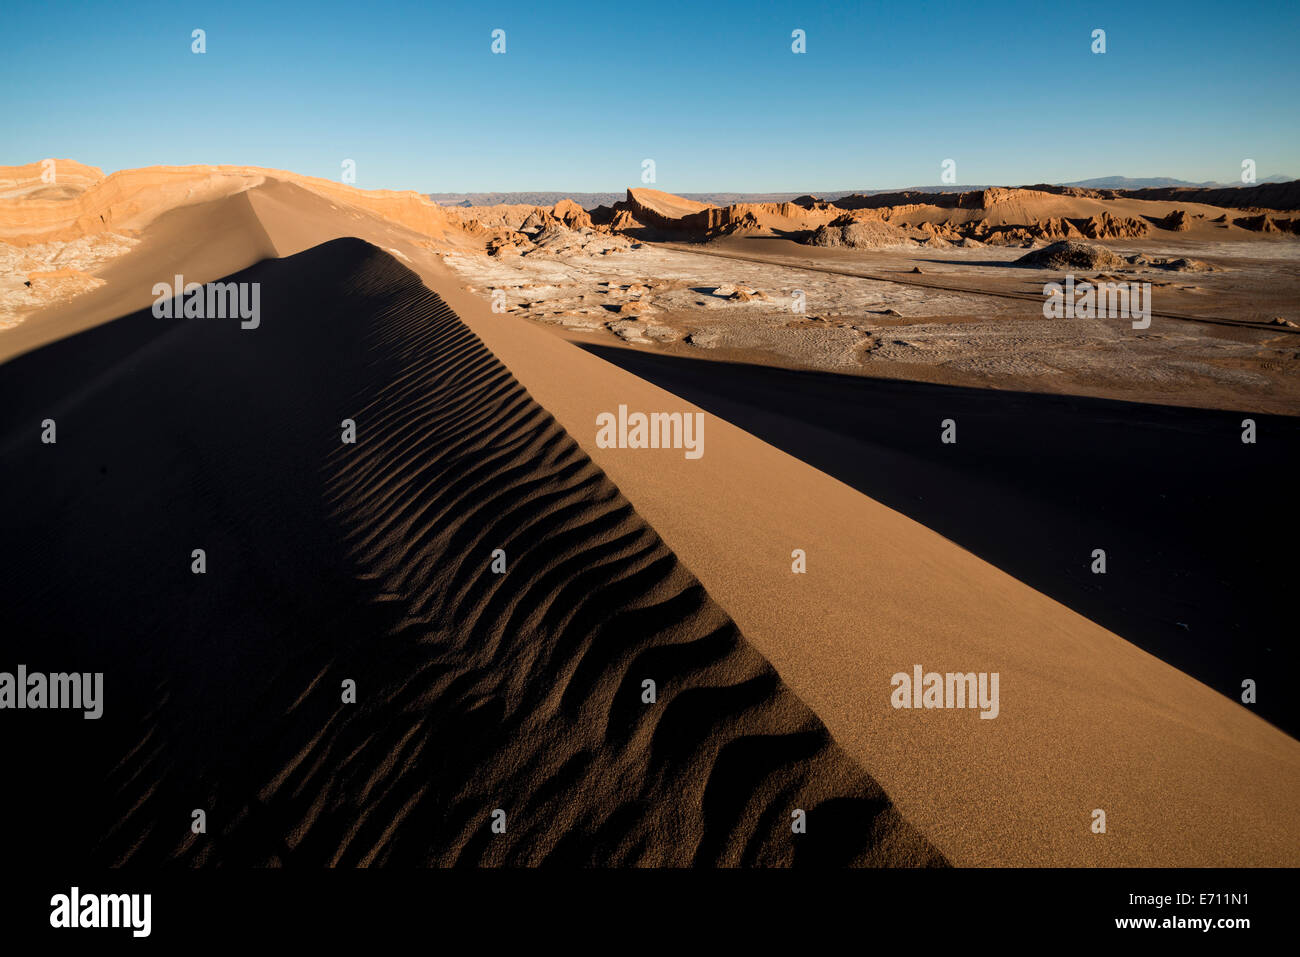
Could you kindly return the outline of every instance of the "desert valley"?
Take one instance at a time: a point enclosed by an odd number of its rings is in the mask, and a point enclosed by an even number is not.
[[[244,166],[149,167],[112,173],[65,159],[0,168],[0,389],[6,481],[5,672],[99,674],[104,715],[73,734],[29,702],[11,755],[49,788],[0,798],[6,814],[76,826],[18,834],[98,864],[752,864],[1294,866],[1300,859],[1300,711],[1276,678],[1293,672],[1288,575],[1263,545],[1296,532],[1295,511],[1271,492],[1300,461],[1300,184],[1124,190],[1039,185],[709,203],[637,186],[612,205],[439,205],[429,197]],[[95,811],[74,813],[88,787]]]
[[[69,160],[9,169],[0,185],[7,201],[3,252],[9,269],[0,322],[14,328],[35,310],[99,286],[96,274],[139,243],[139,228],[169,208],[275,181],[354,208],[344,216],[373,216],[452,269],[499,312],[522,315],[591,345],[651,347],[652,352],[889,378],[1184,403],[1284,412],[1295,407],[1296,263],[1300,195],[1294,182],[1230,188],[1089,189],[1074,187],[988,188],[970,192],[907,192],[712,206],[646,188],[630,188],[622,202],[587,210],[566,199],[549,208],[522,204],[441,207],[415,194],[357,190],[325,180],[249,168],[163,168],[128,171],[110,176]],[[1044,323],[1044,284],[1068,273],[1083,281],[1146,285],[1158,327],[1136,333],[1096,315]]]

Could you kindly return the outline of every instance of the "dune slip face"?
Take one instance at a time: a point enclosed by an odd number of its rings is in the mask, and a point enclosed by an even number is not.
[[[881,789],[840,747],[583,450],[444,302],[393,257],[358,239],[339,239],[227,278],[261,285],[260,320],[157,318],[147,309],[43,347],[0,366],[0,453],[7,546],[0,595],[0,671],[103,673],[101,718],[30,710],[0,713],[7,760],[26,785],[0,790],[0,812],[25,824],[9,842],[14,855],[52,854],[93,865],[652,865],[945,864],[941,855],[897,811]],[[41,442],[43,420],[57,424],[57,442]]]

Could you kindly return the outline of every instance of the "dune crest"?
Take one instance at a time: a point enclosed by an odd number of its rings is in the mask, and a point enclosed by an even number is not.
[[[252,333],[219,321],[159,321],[146,309],[11,361],[0,398],[22,421],[60,395],[66,441],[55,458],[12,431],[0,436],[21,492],[4,500],[12,544],[30,559],[5,584],[5,632],[31,634],[47,614],[40,581],[77,589],[77,605],[49,635],[47,653],[87,659],[116,693],[96,732],[55,749],[37,732],[22,742],[22,757],[72,801],[92,795],[94,812],[62,834],[104,864],[356,865],[539,864],[943,864],[943,859],[893,808],[885,794],[841,749],[576,443],[444,303],[391,255],[357,239],[339,239],[228,277],[262,285],[262,324]],[[213,576],[172,575],[178,534],[205,540]],[[76,545],[50,540],[36,520],[60,500]],[[208,809],[213,833],[204,841],[173,820],[179,807]],[[184,431],[196,438],[182,449],[110,425],[148,422],[148,435]],[[123,528],[148,528],[128,563],[110,561]],[[57,575],[70,550],[104,572],[90,579]],[[345,414],[357,423],[358,442],[343,445],[334,427]],[[108,482],[71,494],[102,461]],[[136,621],[139,590],[147,588],[151,625]],[[219,665],[189,653],[192,647],[221,648]],[[162,508],[175,520],[159,528],[146,520]],[[806,834],[791,830],[796,811],[806,813]],[[355,705],[339,696],[349,680],[358,690]],[[40,813],[66,812],[57,800]]]
[[[272,180],[294,183],[338,203],[376,213],[434,239],[445,240],[456,231],[446,211],[414,191],[366,190],[324,179],[279,170],[234,166],[151,167],[120,171],[104,178],[98,169],[60,160],[55,173],[55,190],[39,190],[41,163],[20,167],[0,167],[0,187],[13,182],[13,187],[0,196],[0,242],[21,246],[42,242],[67,241],[102,232],[137,233],[168,210],[238,193]]]

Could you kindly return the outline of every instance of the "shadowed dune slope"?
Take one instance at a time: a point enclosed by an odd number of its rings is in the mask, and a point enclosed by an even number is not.
[[[1300,518],[1292,507],[1259,496],[1277,477],[1300,473],[1300,418],[1252,414],[1264,440],[1254,446],[1240,442],[1242,413],[998,390],[972,389],[658,355],[588,344],[585,349],[747,430],[956,542],[999,568],[1239,702],[1243,676],[1287,676],[1300,668],[1300,649],[1285,639],[1294,615],[1290,567],[1252,544],[1300,536]],[[1251,709],[1294,736],[1300,733],[1300,699],[1282,692],[1259,697]],[[935,441],[935,425],[950,415],[960,422],[961,442],[950,446]],[[1093,549],[1103,543],[1112,565],[1108,574],[1092,574]]]
[[[5,364],[0,389],[5,565],[0,595],[0,668],[104,672],[104,717],[94,722],[69,713],[14,711],[10,767],[21,770],[25,787],[0,789],[0,815],[19,826],[8,850],[100,864],[660,864],[943,863],[797,698],[591,460],[444,303],[394,258],[359,240],[341,239],[230,277],[261,284],[261,327],[244,331],[235,319],[157,319],[145,310],[38,349]],[[57,420],[58,444],[40,444],[40,420]],[[791,834],[792,810],[807,810],[808,833]],[[340,443],[340,422],[355,419],[357,444]],[[193,548],[206,549],[207,573],[191,573]],[[207,812],[207,834],[191,833],[192,810]],[[489,572],[495,548],[506,551],[506,574]],[[357,704],[340,701],[344,681],[356,681]],[[642,703],[644,680],[657,682],[657,702]],[[506,811],[506,834],[489,827],[496,808]]]

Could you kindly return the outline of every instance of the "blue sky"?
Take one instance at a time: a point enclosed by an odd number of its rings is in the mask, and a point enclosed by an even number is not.
[[[355,160],[358,186],[433,191],[538,190],[604,191],[639,185],[642,159],[655,160],[658,188],[676,192],[820,190],[938,184],[943,159],[955,159],[958,183],[1060,182],[1113,174],[1232,181],[1245,157],[1256,159],[1259,175],[1300,174],[1300,3],[1267,1],[1239,7],[1221,3],[839,3],[711,2],[349,3],[10,2],[0,43],[0,165],[64,156],[111,170],[158,164],[222,163],[260,165],[338,179],[343,159]],[[791,53],[791,30],[806,30],[807,53]],[[506,30],[506,54],[491,54],[491,31]],[[1094,28],[1106,29],[1107,53],[1090,52]],[[191,53],[193,29],[206,30],[207,53]]]

